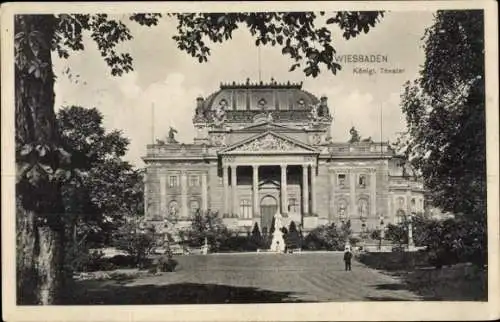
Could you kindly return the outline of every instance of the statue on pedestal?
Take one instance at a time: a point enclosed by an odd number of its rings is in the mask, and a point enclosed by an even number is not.
[[[275,229],[273,233],[271,245],[270,250],[277,253],[284,253],[285,249],[285,242],[283,236],[282,230],[283,226],[282,219],[282,215],[278,212],[277,212],[274,217],[275,225]]]

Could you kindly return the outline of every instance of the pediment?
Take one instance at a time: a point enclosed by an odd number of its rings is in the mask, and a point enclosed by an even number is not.
[[[258,154],[287,152],[285,153],[301,153],[305,154],[318,153],[318,151],[312,147],[308,145],[283,135],[280,135],[270,131],[264,133],[235,144],[221,151],[220,154],[237,154],[241,153],[245,154],[258,153]]]

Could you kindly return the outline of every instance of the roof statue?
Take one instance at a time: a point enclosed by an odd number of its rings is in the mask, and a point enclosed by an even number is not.
[[[178,142],[175,138],[175,134],[179,132],[171,126],[168,133],[167,143],[178,143]]]
[[[350,140],[349,138],[349,143],[356,143],[360,142],[360,136],[358,132],[355,128],[354,125],[350,130],[349,132],[351,136]]]

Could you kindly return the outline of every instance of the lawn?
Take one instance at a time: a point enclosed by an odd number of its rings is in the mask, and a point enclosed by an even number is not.
[[[177,257],[179,264],[175,272],[156,275],[144,273],[140,276],[133,276],[102,281],[78,281],[73,293],[68,298],[68,304],[204,304],[227,303],[269,303],[302,302],[355,301],[400,301],[432,299],[419,295],[401,276],[392,276],[355,261],[350,272],[345,272],[341,253],[325,253],[277,254],[244,254],[194,255]]]
[[[393,252],[389,253],[367,253],[357,258],[368,267],[380,270],[391,276],[395,277],[405,283],[407,289],[427,300],[466,301],[487,301],[487,269],[479,268],[468,263],[457,264],[436,269],[428,264],[427,254],[423,252],[406,253]]]

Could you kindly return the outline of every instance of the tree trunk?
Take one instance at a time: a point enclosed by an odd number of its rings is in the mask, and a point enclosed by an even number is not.
[[[15,107],[17,183],[16,187],[18,244],[17,249],[17,265],[18,304],[58,304],[64,282],[63,255],[64,230],[61,218],[63,210],[59,183],[55,180],[53,175],[59,164],[57,156],[59,145],[54,109],[54,77],[52,69],[51,50],[55,24],[55,17],[51,15],[17,15],[15,19],[16,48],[15,53]],[[25,170],[28,165],[35,166],[28,177]]]

